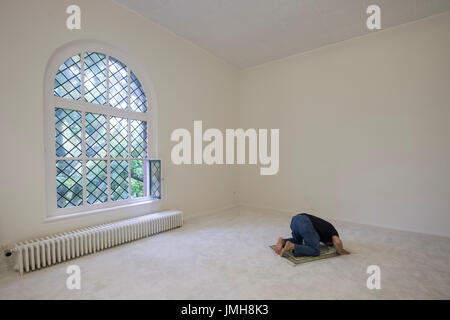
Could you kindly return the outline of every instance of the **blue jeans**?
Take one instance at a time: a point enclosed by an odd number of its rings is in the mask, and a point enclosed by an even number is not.
[[[292,218],[290,227],[292,232],[292,238],[286,239],[284,240],[289,241],[293,243],[295,247],[293,253],[295,257],[302,256],[320,256],[320,238],[318,234],[314,228],[310,220],[307,216],[302,214],[298,214]]]

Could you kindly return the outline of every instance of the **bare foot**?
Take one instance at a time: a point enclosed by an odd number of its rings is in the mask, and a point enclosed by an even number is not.
[[[279,255],[283,247],[284,243],[284,239],[280,237],[278,240],[276,245],[274,249],[275,253]]]
[[[280,253],[281,258],[282,257],[286,251],[293,250],[294,248],[294,244],[289,241],[286,241],[286,242]]]
[[[336,252],[340,255],[347,255],[351,253],[347,251],[348,250],[343,249]]]

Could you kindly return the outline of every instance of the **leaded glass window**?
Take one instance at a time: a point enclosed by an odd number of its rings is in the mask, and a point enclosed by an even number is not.
[[[54,95],[59,97],[77,100],[79,100],[81,96],[81,61],[80,56],[81,55],[77,54],[66,60],[60,67],[57,72],[54,82]]]
[[[128,157],[128,120],[124,118],[116,117],[110,117],[110,150],[111,156],[115,158],[118,157]]]
[[[87,201],[89,204],[102,203],[106,202],[108,200],[107,185],[107,162],[104,160],[87,160],[86,163],[86,181],[87,197]]]
[[[106,105],[121,109],[144,113],[147,112],[147,98],[142,85],[135,73],[131,70],[122,62],[115,58],[102,53],[94,52],[83,52],[85,53],[75,55],[69,58],[61,65],[56,74],[54,82],[54,96],[75,100],[79,100],[82,98],[87,102],[102,105]]]
[[[84,56],[85,69],[84,70],[84,88],[85,92],[84,95],[87,102],[99,104],[105,104],[106,100],[107,83],[106,78],[106,56],[103,54],[92,52],[90,53],[86,52]]]
[[[141,83],[140,83],[138,79],[134,74],[133,72],[130,72],[130,105],[132,110],[137,111],[146,112],[147,108],[146,103],[147,105],[146,97],[142,89]]]
[[[56,173],[56,177],[57,185],[56,183],[57,193],[57,206],[60,208],[70,207],[74,206],[78,206],[82,204],[83,197],[83,193],[82,178],[83,178],[81,161],[75,160],[57,160],[56,163],[57,172]]]
[[[123,199],[127,199],[129,195],[128,188],[128,161],[122,160],[118,161],[114,159],[111,163],[111,186],[112,190],[111,195],[112,200],[115,201]]]
[[[116,107],[123,109],[126,109],[128,105],[128,74],[127,67],[122,63],[116,59],[110,56],[109,65],[109,102],[111,106]]]
[[[135,120],[131,120],[130,124],[131,144],[131,156],[134,158],[143,158],[147,156],[147,122],[143,121]]]
[[[107,153],[107,134],[108,132],[107,119],[106,115],[90,113],[85,113],[85,125],[86,153],[86,157],[95,157],[102,158],[106,157]]]
[[[150,193],[151,197],[154,198],[160,199],[161,197],[161,161],[156,159],[151,159],[150,162]]]
[[[56,72],[53,94],[55,100],[52,106],[54,125],[56,200],[55,206],[59,209],[101,207],[105,205],[110,207],[123,201],[133,201],[141,199],[161,198],[161,164],[159,160],[148,160],[148,133],[149,127],[147,123],[148,100],[141,83],[135,74],[127,65],[115,58],[103,53],[95,52],[82,52],[67,59]],[[74,101],[66,104],[67,99]]]
[[[82,152],[81,125],[81,112],[74,110],[70,110],[59,108],[55,108],[55,124],[56,156],[61,157],[73,157],[75,158],[80,156]]]

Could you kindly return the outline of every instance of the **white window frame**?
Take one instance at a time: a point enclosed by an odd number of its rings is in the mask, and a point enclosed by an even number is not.
[[[107,166],[108,174],[108,201],[104,203],[92,204],[84,204],[80,206],[64,208],[57,208],[56,175],[56,161],[66,159],[56,157],[55,138],[55,108],[61,108],[82,111],[82,132],[83,150],[85,149],[84,142],[85,127],[84,116],[85,112],[107,115],[108,138],[109,136],[109,117],[115,116],[132,120],[147,121],[147,159],[153,159],[158,158],[157,129],[157,114],[156,99],[152,84],[138,64],[120,50],[112,46],[94,41],[74,41],[56,50],[47,65],[44,86],[44,129],[46,188],[47,212],[46,220],[59,217],[102,212],[117,208],[122,208],[161,201],[150,197],[149,185],[147,187],[148,193],[147,197],[131,198],[130,183],[128,183],[129,199],[110,201],[111,194],[109,177],[110,166]],[[80,53],[81,63],[81,77],[82,89],[84,85],[84,52],[98,52],[106,55],[109,60],[110,55],[126,65],[128,69],[128,83],[130,79],[130,69],[138,79],[147,97],[147,112],[138,112],[130,110],[129,95],[127,110],[109,106],[109,90],[107,90],[106,105],[98,105],[84,101],[83,91],[80,100],[75,100],[54,96],[54,80],[59,67],[69,58]],[[123,160],[133,159],[130,152],[130,121],[128,121],[128,152],[129,158],[123,158]],[[109,142],[108,144],[108,155],[100,160],[121,160],[122,158],[111,158],[109,154]],[[83,161],[90,158],[82,156],[78,158],[67,158],[67,160],[78,160]],[[83,203],[86,196],[85,184],[83,181]],[[147,182],[149,182],[149,170],[147,170]],[[128,171],[130,182],[130,165]]]

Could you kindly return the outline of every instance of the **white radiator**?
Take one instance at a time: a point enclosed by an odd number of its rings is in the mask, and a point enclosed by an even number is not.
[[[182,226],[183,222],[182,211],[166,211],[164,212],[150,214],[133,218],[80,229],[64,233],[52,235],[47,237],[18,243],[12,249],[17,259],[16,269],[21,273],[31,271],[102,250],[178,227]]]

